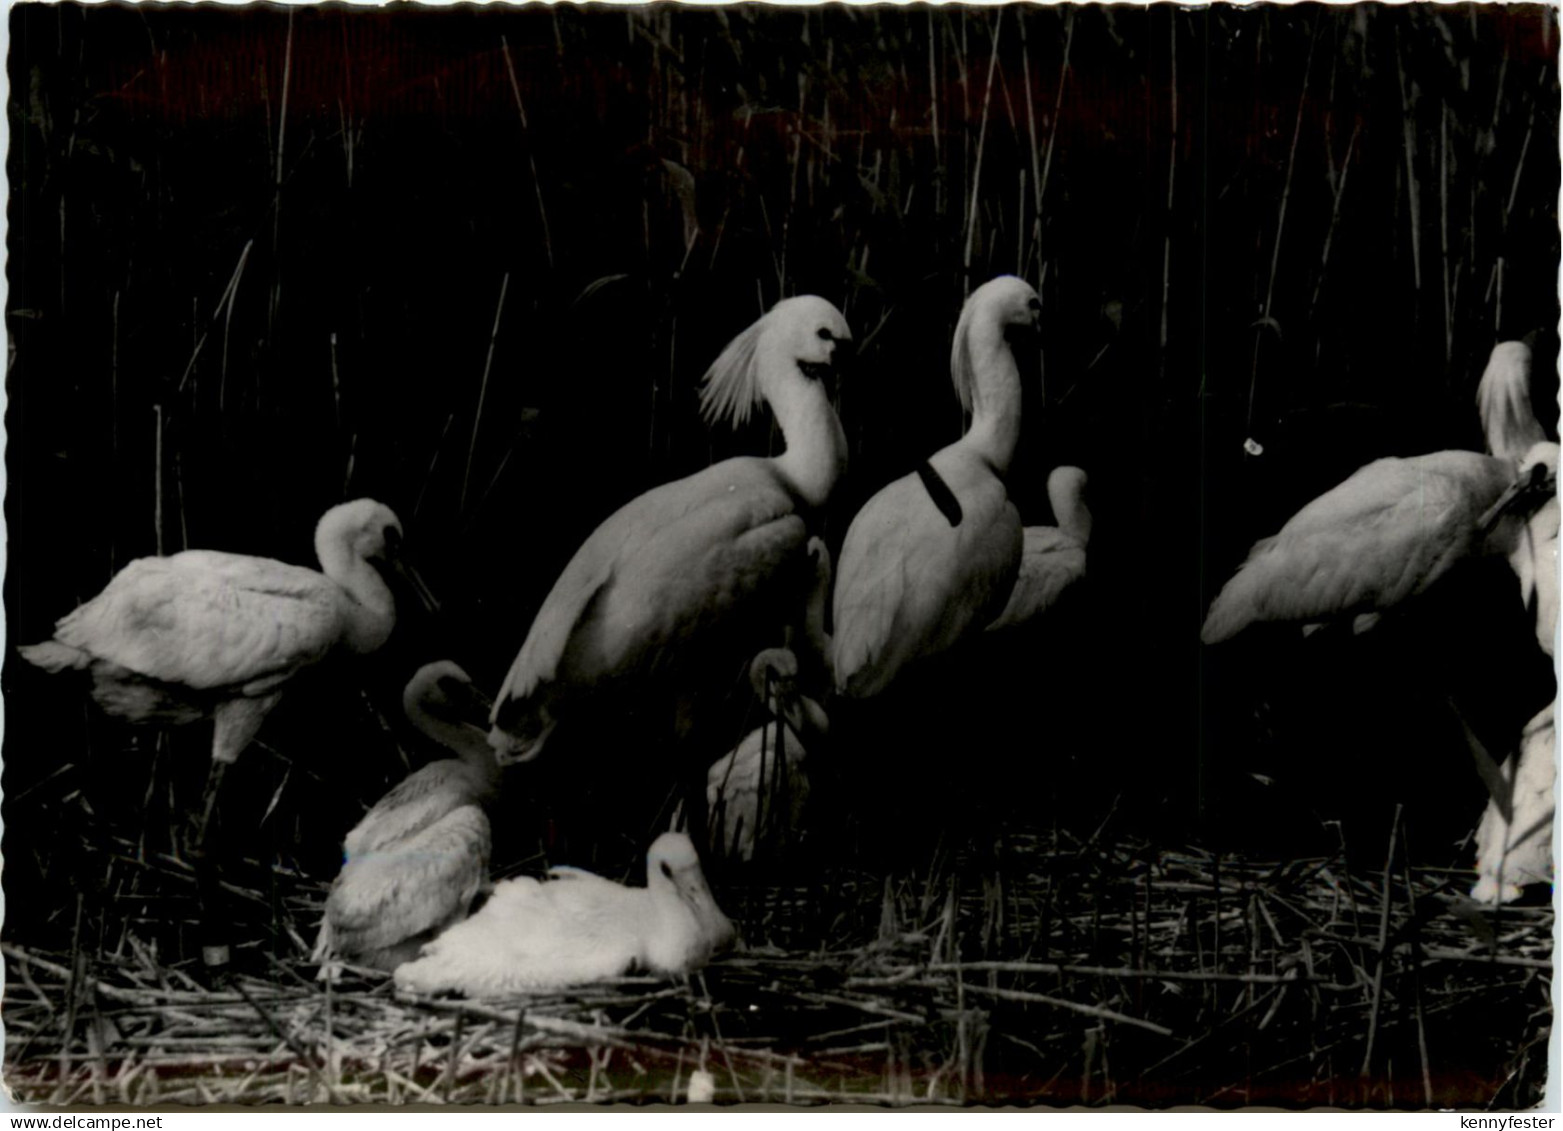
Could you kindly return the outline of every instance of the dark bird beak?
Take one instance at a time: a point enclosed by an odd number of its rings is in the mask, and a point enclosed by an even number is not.
[[[1557,494],[1556,473],[1539,462],[1531,468],[1528,474],[1517,478],[1482,516],[1477,524],[1483,536],[1490,534],[1505,515],[1518,514],[1528,517]]]
[[[432,614],[438,614],[441,610],[440,603],[414,566],[399,554],[390,559],[391,567],[413,592],[426,610]]]

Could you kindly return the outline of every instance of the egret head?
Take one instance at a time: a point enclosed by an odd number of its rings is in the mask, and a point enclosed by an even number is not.
[[[851,343],[851,332],[842,313],[825,299],[808,295],[785,299],[730,342],[704,376],[701,392],[702,411],[708,421],[726,420],[735,425],[744,424],[755,407],[777,395],[784,383],[800,379],[819,381],[829,376]]]
[[[492,706],[474,686],[466,672],[451,660],[441,660],[424,665],[413,676],[403,691],[403,708],[408,717],[416,721],[422,714],[451,722],[469,724],[487,718]]]
[[[713,951],[722,949],[734,940],[736,932],[731,922],[717,906],[703,875],[698,855],[690,838],[683,833],[669,832],[661,835],[652,844],[647,855],[647,887],[655,894],[665,896],[671,893],[690,910],[699,924],[705,940]]]
[[[1011,341],[1016,334],[1034,334],[1040,330],[1041,302],[1035,290],[1021,278],[1006,275],[990,280],[971,294],[964,305],[955,332],[951,358],[951,372],[963,410],[972,412],[976,394],[975,367],[971,339],[974,334],[995,335]]]
[[[386,506],[371,499],[360,499],[334,506],[322,516],[316,528],[315,541],[317,554],[324,566],[331,559],[345,554],[363,561],[381,560],[394,556],[403,538],[403,529],[396,515]]]

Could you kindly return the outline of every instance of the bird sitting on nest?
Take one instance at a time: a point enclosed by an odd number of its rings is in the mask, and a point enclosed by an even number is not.
[[[403,697],[404,712],[419,732],[458,756],[430,762],[390,790],[344,838],[344,864],[328,897],[314,955],[323,979],[332,977],[340,959],[387,972],[416,957],[421,947],[453,923],[466,917],[475,897],[487,887],[491,828],[483,807],[498,787],[499,768],[486,741],[486,720],[491,704],[473,687],[465,671],[448,660],[421,667],[408,684]]]
[[[621,976],[637,969],[672,977],[691,974],[734,940],[735,931],[710,894],[693,843],[682,833],[663,833],[647,853],[647,887],[630,888],[578,869],[555,868],[546,882],[524,876],[499,883],[482,909],[425,946],[421,957],[395,969],[398,989],[426,993],[453,991],[473,997],[489,997],[574,986]]]

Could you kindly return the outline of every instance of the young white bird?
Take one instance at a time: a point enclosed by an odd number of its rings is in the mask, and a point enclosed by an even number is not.
[[[424,735],[457,755],[426,764],[389,791],[344,839],[344,864],[328,898],[314,954],[323,978],[330,977],[337,959],[388,971],[416,957],[421,946],[453,923],[465,918],[475,896],[487,885],[491,830],[484,808],[498,785],[499,768],[486,741],[486,720],[491,704],[473,688],[465,671],[448,660],[421,667],[404,690],[403,707],[408,718]]]
[[[617,688],[671,685],[678,694],[704,682],[714,665],[736,664],[754,651],[753,634],[786,622],[805,597],[807,518],[824,506],[846,463],[846,438],[822,381],[851,339],[848,325],[833,305],[816,296],[784,300],[729,344],[706,375],[702,398],[707,417],[741,423],[762,403],[771,407],[787,448],[776,458],[737,457],[638,496],[602,523],[570,561],[539,610],[496,700],[490,741],[503,764],[536,758],[556,723]]]
[[[392,558],[402,538],[401,524],[387,506],[364,498],[331,508],[319,521],[314,539],[321,572],[264,558],[201,549],[132,561],[98,596],[57,621],[54,639],[17,649],[26,660],[49,671],[87,670],[93,679],[92,695],[107,713],[136,722],[189,723],[208,716],[216,721],[211,755],[218,770],[239,758],[294,675],[338,652],[363,654],[375,651],[389,638],[396,620],[394,595],[376,566]]]
[[[496,996],[584,984],[640,970],[680,977],[698,969],[735,938],[733,926],[716,904],[705,881],[693,843],[682,833],[663,833],[647,854],[647,887],[632,889],[578,869],[555,868],[547,882],[524,877],[501,882],[477,914],[455,925],[426,946],[421,957],[395,969],[398,989],[426,993],[455,991],[474,997]]]
[[[210,832],[225,769],[246,749],[294,676],[334,655],[374,653],[389,638],[396,622],[395,599],[376,565],[394,564],[403,529],[390,508],[366,498],[331,507],[318,523],[314,540],[321,572],[263,558],[200,549],[133,561],[116,575],[100,595],[57,621],[54,639],[17,649],[26,660],[48,671],[86,670],[92,678],[92,696],[107,713],[134,722],[186,724],[210,717],[214,723],[210,770],[192,830],[190,850],[196,862],[203,921],[215,940],[222,930],[210,907],[218,892]],[[228,963],[227,944],[209,940],[202,953],[209,967]],[[424,592],[410,570],[406,576]]]
[[[961,439],[933,455],[919,470],[889,484],[870,499],[853,520],[841,551],[834,598],[833,670],[837,692],[856,700],[881,693],[908,664],[948,650],[970,632],[979,632],[1001,614],[1018,575],[1023,552],[1022,524],[1003,482],[1020,435],[1020,374],[1007,336],[1013,330],[1034,328],[1041,312],[1037,293],[1019,278],[1004,276],[986,283],[969,296],[957,325],[951,359],[952,376],[963,408],[971,410],[971,427]]]
[[[772,717],[709,767],[706,790],[707,818],[711,848],[722,856],[752,861],[758,844],[783,845],[801,830],[809,796],[805,741],[812,743],[828,733],[829,722],[820,704],[797,690],[798,660],[788,648],[763,651],[751,665],[750,678],[757,698],[764,704]],[[674,813],[673,824],[677,829],[683,819],[682,807]]]
[[[1032,623],[1058,605],[1084,577],[1092,522],[1084,497],[1087,481],[1086,473],[1077,467],[1055,468],[1048,478],[1048,493],[1057,526],[1025,527],[1023,534],[1023,552],[1019,573],[1002,614],[988,626],[988,631],[999,631]]]

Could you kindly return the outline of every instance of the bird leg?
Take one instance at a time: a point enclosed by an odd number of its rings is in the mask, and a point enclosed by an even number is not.
[[[215,710],[212,761],[188,852],[196,872],[202,958],[208,970],[220,975],[230,962],[230,951],[221,909],[220,873],[218,865],[220,840],[213,830],[219,825],[218,798],[227,768],[252,741],[267,714],[280,701],[279,692],[226,701]]]
[[[219,978],[230,963],[230,951],[218,911],[221,898],[220,878],[214,846],[217,839],[212,833],[216,823],[217,801],[227,766],[226,762],[214,761],[210,769],[187,854],[195,871],[199,912],[201,953],[204,966]]]

